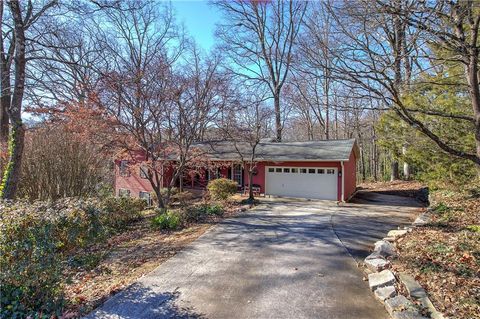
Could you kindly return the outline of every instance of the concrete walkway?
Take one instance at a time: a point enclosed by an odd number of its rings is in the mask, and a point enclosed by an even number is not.
[[[302,318],[389,318],[387,313],[369,290],[367,283],[362,280],[363,274],[356,266],[355,258],[366,256],[372,243],[383,236],[394,225],[407,224],[413,217],[413,209],[407,205],[400,205],[386,195],[379,195],[381,201],[372,200],[338,207],[334,202],[277,199],[267,200],[260,207],[241,216],[229,219],[211,229],[188,247],[132,286],[108,300],[102,307],[90,314],[87,318]]]

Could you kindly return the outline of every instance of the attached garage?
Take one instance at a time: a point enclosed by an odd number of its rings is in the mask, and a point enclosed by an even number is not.
[[[299,197],[313,199],[337,200],[338,169],[331,167],[289,167],[267,166],[265,180],[265,194],[278,196],[293,197]]]

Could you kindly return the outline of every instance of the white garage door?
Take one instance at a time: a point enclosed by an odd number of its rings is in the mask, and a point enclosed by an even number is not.
[[[266,167],[266,194],[280,196],[319,199],[337,200],[337,185],[338,181],[336,168],[318,167],[308,167],[304,168],[300,167]]]

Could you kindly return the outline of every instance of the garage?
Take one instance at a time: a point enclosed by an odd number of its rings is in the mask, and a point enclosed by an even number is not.
[[[282,196],[289,197],[295,197],[330,200],[337,200],[338,169],[334,167],[309,167],[265,166],[266,173],[265,178],[266,195]]]

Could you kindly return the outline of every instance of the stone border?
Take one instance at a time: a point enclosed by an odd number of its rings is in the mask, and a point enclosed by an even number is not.
[[[435,309],[426,292],[416,280],[410,275],[406,273],[395,273],[390,270],[391,260],[397,256],[397,252],[393,243],[413,230],[414,227],[419,227],[424,226],[430,222],[429,212],[428,208],[425,213],[420,214],[413,223],[411,227],[389,231],[386,237],[375,243],[373,252],[365,258],[364,263],[368,277],[369,287],[374,293],[376,298],[383,303],[392,318],[397,319],[413,319],[428,318],[421,314],[418,307],[411,301],[397,291],[396,285],[402,284],[408,293],[408,297],[413,300],[417,300],[422,306],[429,311],[431,318],[438,319],[444,319],[445,317]]]

